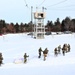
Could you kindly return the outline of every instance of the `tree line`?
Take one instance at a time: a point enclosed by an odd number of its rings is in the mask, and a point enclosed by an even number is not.
[[[48,32],[59,32],[70,31],[75,32],[75,19],[71,19],[70,17],[66,17],[66,18],[62,20],[62,21],[61,23],[59,18],[58,17],[54,23],[53,22],[53,21],[48,20],[45,26],[46,29],[44,29]],[[1,18],[0,23],[0,34],[13,33],[18,33],[29,32],[33,31],[34,27],[34,25],[31,21],[28,23],[19,23],[21,24],[15,23],[17,24],[11,23],[6,23],[4,19],[3,21]]]
[[[62,20],[62,21],[61,23],[59,18],[58,17],[54,23],[52,21],[48,21],[46,26],[48,29],[48,31],[60,32],[69,31],[75,32],[75,19],[70,19],[70,17],[66,17],[66,18]]]

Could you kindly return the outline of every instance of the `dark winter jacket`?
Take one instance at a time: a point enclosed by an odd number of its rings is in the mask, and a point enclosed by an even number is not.
[[[25,58],[29,57],[29,54],[27,57],[27,54],[25,52],[24,59],[27,59]]]

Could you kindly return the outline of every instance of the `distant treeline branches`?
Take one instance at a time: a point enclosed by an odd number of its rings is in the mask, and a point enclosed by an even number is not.
[[[58,17],[54,23],[52,21],[48,20],[46,25],[45,26],[47,32],[53,32],[51,31],[56,32],[70,31],[75,32],[75,19],[71,19],[70,17],[66,17],[66,18],[62,20],[62,21],[61,23],[59,18]],[[31,22],[27,23],[23,23],[17,24],[19,23],[13,24],[15,23],[9,23],[11,24],[4,22],[6,21],[1,19],[0,22],[0,34],[14,33],[18,33],[29,32],[33,31],[34,27],[34,24]]]

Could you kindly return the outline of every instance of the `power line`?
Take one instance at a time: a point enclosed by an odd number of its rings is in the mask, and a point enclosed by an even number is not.
[[[52,9],[50,9],[50,10],[63,11],[75,11],[74,9],[75,7],[74,8],[75,4],[70,4],[72,5],[67,5],[60,7]],[[48,9],[53,6],[55,6],[65,2],[69,0],[64,0],[62,1],[49,6],[47,6]],[[72,8],[73,6],[73,10]]]
[[[39,4],[38,7],[42,5],[45,1],[46,0],[43,0],[42,3]]]
[[[47,6],[47,8],[51,8],[50,7],[58,5],[63,3],[67,1],[68,0],[64,0],[62,1],[61,1],[57,3],[53,4],[49,6]]]
[[[75,4],[70,4],[72,5],[67,5],[56,8],[50,9],[51,10],[62,11],[75,11],[74,8],[75,10]]]
[[[68,7],[66,8],[74,7],[75,5],[75,4],[73,5],[68,5],[60,7],[57,8],[65,8]]]
[[[28,5],[26,1],[27,0],[24,0],[26,8],[27,6],[28,8]]]
[[[75,10],[74,10],[75,8],[73,10],[72,8],[70,9],[63,8],[61,9],[50,9],[50,11],[70,11],[75,11]]]

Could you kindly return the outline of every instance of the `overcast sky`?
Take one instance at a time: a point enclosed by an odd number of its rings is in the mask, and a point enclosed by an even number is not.
[[[49,20],[56,21],[56,20],[59,16],[60,20],[60,21],[66,17],[67,16],[69,16],[71,18],[75,18],[75,0],[0,0],[0,19],[4,19],[7,23],[12,23],[10,22],[17,23],[15,22],[22,23],[20,22],[27,23],[30,21],[31,21],[31,6],[33,6],[33,12],[37,11],[36,10],[36,7],[40,8],[38,9],[41,10],[43,6],[44,7],[48,9],[44,11],[47,13],[46,14],[45,23]]]

